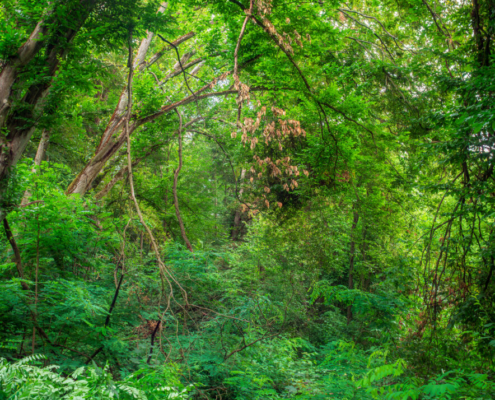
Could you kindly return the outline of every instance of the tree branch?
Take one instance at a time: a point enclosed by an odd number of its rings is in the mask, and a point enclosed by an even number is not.
[[[9,242],[13,250],[14,254],[17,271],[19,276],[21,280],[21,285],[24,290],[29,290],[29,286],[27,284],[24,280],[24,276],[21,257],[20,252],[8,222],[7,218],[3,218],[3,223],[6,235]]]

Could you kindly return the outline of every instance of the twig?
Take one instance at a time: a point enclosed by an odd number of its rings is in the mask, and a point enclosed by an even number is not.
[[[176,53],[181,70],[183,72],[184,78],[185,83],[188,89],[193,96],[197,96],[196,95],[191,89],[187,80],[187,76],[184,68],[182,64],[179,52],[177,46],[171,42],[164,38],[159,34],[156,35],[163,41],[167,43],[174,48],[174,49]]]

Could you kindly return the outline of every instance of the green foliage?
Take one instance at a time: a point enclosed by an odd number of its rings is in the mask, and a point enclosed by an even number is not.
[[[95,367],[80,367],[68,376],[64,376],[56,372],[58,366],[50,365],[41,367],[32,364],[39,364],[47,358],[40,355],[33,355],[11,364],[0,358],[0,394],[6,399],[65,399],[69,400],[84,399],[132,399],[143,400],[176,398],[177,399],[186,399],[188,390],[180,385],[176,386],[178,380],[174,376],[177,372],[170,369],[163,369],[156,371],[147,369],[138,371],[119,382],[115,382],[108,370],[108,365],[103,368]]]
[[[222,399],[227,400],[274,399],[494,399],[495,310],[494,63],[495,1],[455,2],[371,0],[350,2],[231,1],[178,1],[136,0],[44,1],[4,0],[0,6],[0,95],[0,216],[6,218],[0,236],[0,398]],[[28,41],[36,28],[41,30],[32,47]]]

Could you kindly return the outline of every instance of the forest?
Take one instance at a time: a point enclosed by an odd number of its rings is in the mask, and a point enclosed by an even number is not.
[[[301,399],[315,400],[430,399],[489,400],[495,398],[495,44],[495,0],[1,0],[0,15],[0,399],[234,400]]]

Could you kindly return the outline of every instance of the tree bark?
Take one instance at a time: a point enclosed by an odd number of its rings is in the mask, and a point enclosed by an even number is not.
[[[128,100],[128,89],[126,85],[121,94],[114,112],[102,136],[99,144],[95,152],[96,155],[112,137],[113,133],[118,129],[127,110]],[[142,64],[149,48],[154,35],[152,32],[148,32],[147,37],[142,40],[133,62],[133,70],[136,70],[138,65]],[[160,9],[162,13],[165,9],[161,7]]]
[[[11,168],[15,166],[22,155],[36,127],[36,120],[44,109],[44,99],[48,93],[51,85],[51,79],[40,80],[28,87],[21,100],[20,106],[11,109],[12,98],[17,96],[21,93],[15,93],[14,86],[21,71],[35,56],[39,55],[41,49],[45,48],[44,55],[36,58],[42,58],[46,77],[53,78],[57,72],[61,59],[68,53],[68,47],[88,17],[96,2],[95,0],[82,0],[74,3],[74,7],[69,11],[72,29],[65,26],[68,15],[59,15],[55,11],[51,19],[51,13],[47,13],[46,19],[38,24],[28,40],[18,51],[18,56],[13,60],[7,63],[0,74],[0,128],[6,128],[7,133],[6,138],[0,144],[0,203],[8,186],[8,176]],[[6,204],[0,204],[0,220],[5,217],[10,205]]]
[[[112,134],[109,139],[86,165],[70,185],[65,194],[79,194],[83,196],[92,186],[92,183],[105,165],[122,146],[126,141],[126,133],[122,131],[117,138],[114,138],[114,134],[121,130],[124,122],[125,118],[121,118],[119,122],[116,124]],[[174,103],[164,106],[156,112],[147,116],[134,121],[128,130],[130,135],[141,126],[177,109],[177,108],[206,98],[224,96],[238,93],[238,91],[230,89],[211,93],[204,93],[213,88],[218,82],[223,80],[233,72],[227,71],[213,79],[211,82],[202,87],[192,94]],[[251,87],[250,92],[270,90],[265,87]],[[257,55],[243,64],[245,65],[258,59]],[[175,43],[181,39],[180,37]]]
[[[42,133],[42,136],[40,140],[36,155],[35,154],[34,162],[35,166],[40,166],[43,158],[46,152],[50,138],[49,131],[45,129]]]
[[[0,128],[3,127],[10,109],[11,105],[10,101],[14,84],[23,68],[36,56],[45,43],[48,30],[48,25],[47,21],[52,12],[48,10],[46,11],[44,19],[38,23],[28,39],[19,49],[17,52],[17,56],[12,59],[5,65],[0,73]]]
[[[157,61],[167,52],[173,49],[173,47],[169,45],[167,45],[161,50],[153,55],[148,62],[140,64],[138,69],[140,72],[146,68],[150,67],[153,64]],[[177,46],[182,43],[195,36],[195,32],[191,32],[189,33],[178,38],[178,39],[173,42],[175,46]]]
[[[126,141],[126,136],[123,132],[115,140],[114,135],[122,129],[125,114],[128,102],[128,89],[127,85],[122,92],[119,101],[102,137],[93,157],[69,186],[66,192],[68,194],[76,194],[84,195],[91,187],[93,182],[106,163],[122,146]],[[153,37],[153,33],[149,32],[146,38],[143,39],[137,51],[136,57],[133,63],[133,69],[142,70],[145,68],[138,68],[138,66],[145,66],[144,59],[151,43]],[[189,34],[179,38],[172,43],[177,46],[195,34]],[[129,135],[141,124],[137,122],[130,127]],[[166,53],[164,49],[161,54]],[[168,111],[173,111],[173,107]]]

